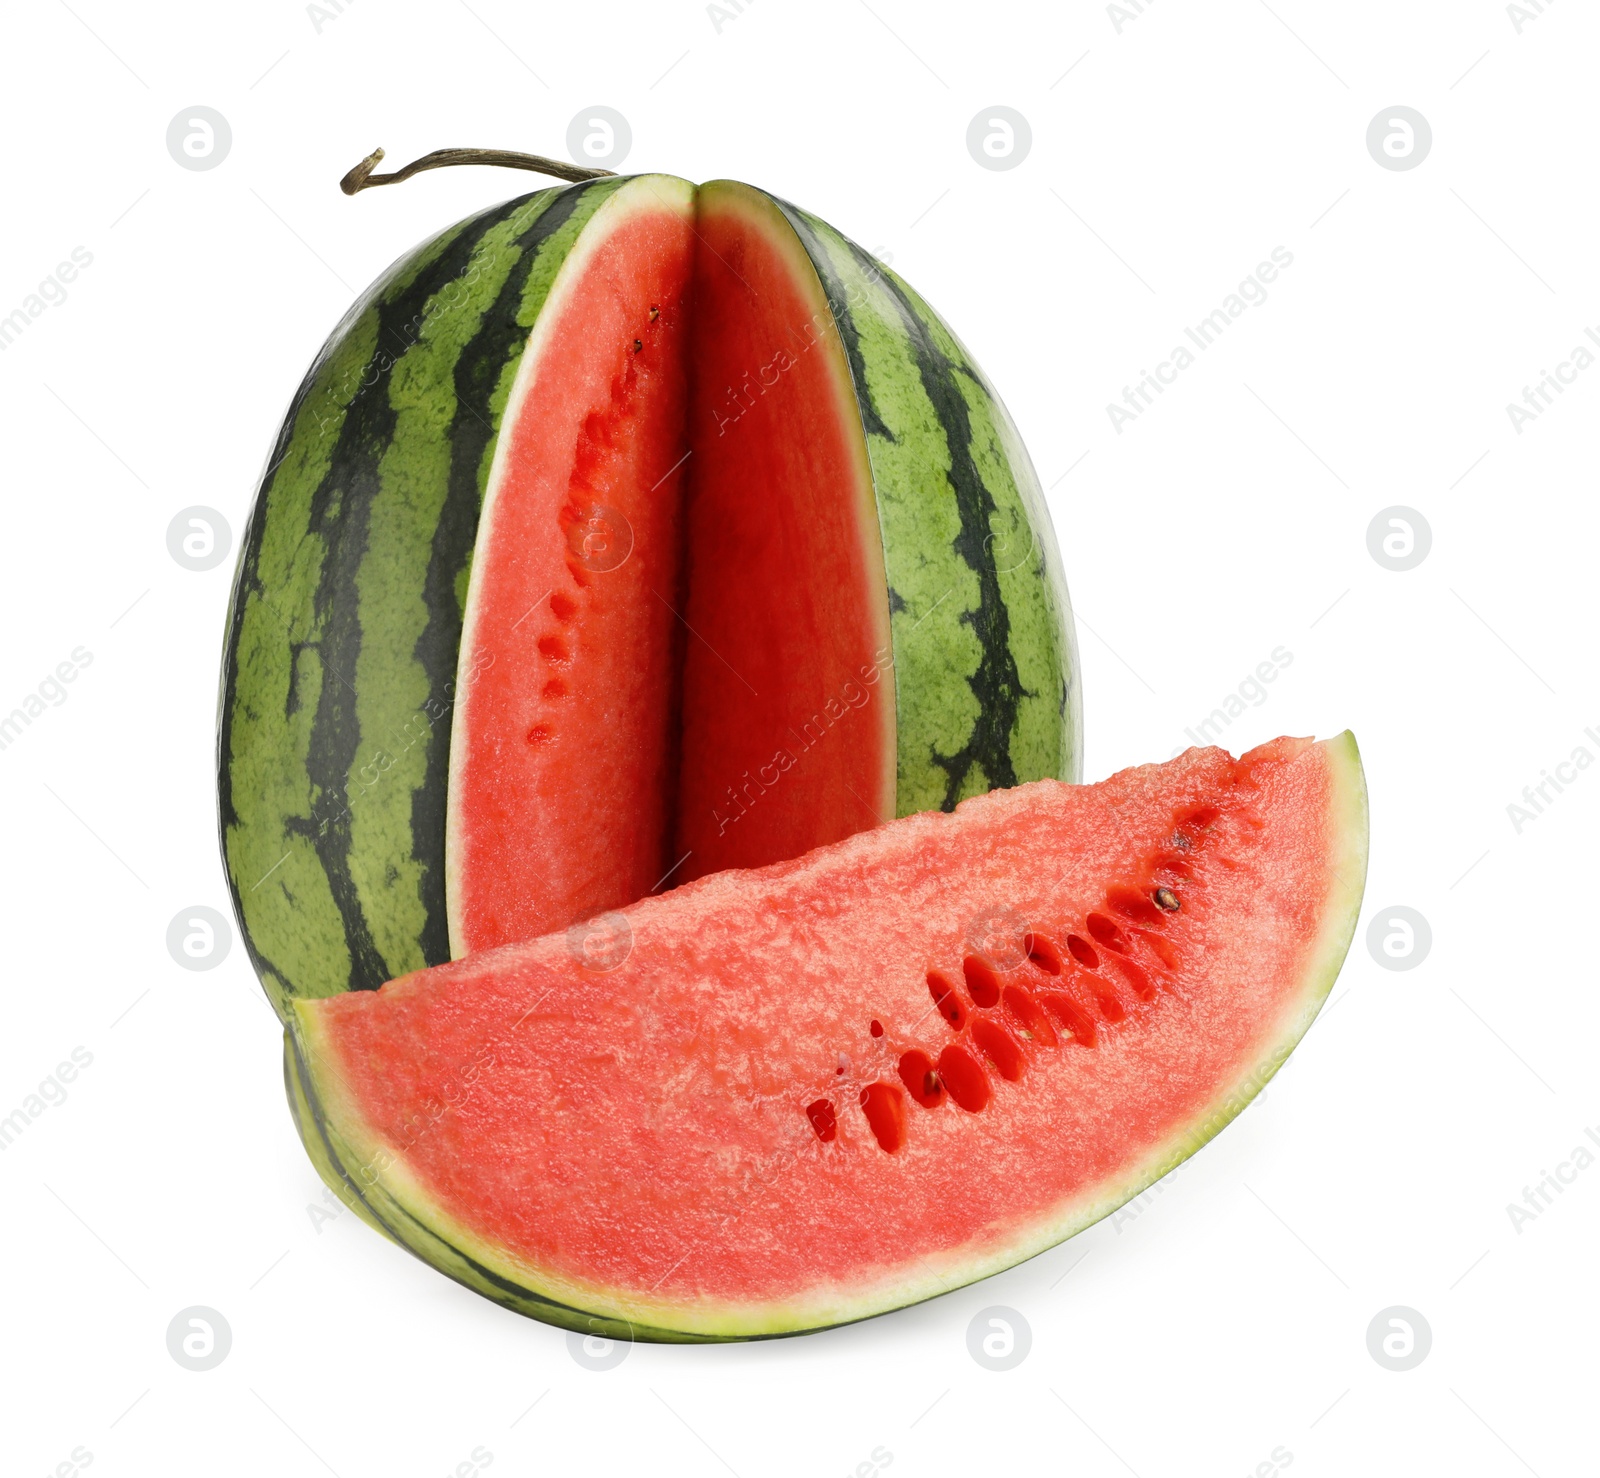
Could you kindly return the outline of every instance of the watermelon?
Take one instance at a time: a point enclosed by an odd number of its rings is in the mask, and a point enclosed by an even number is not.
[[[290,1090],[303,1136],[323,1176],[380,1230],[453,1278],[510,1308],[557,1325],[633,1339],[712,1340],[794,1333],[863,1318],[953,1289],[1034,1255],[1105,1216],[1205,1144],[1262,1089],[1310,1025],[1336,978],[1357,921],[1368,849],[1365,786],[1355,742],[1348,733],[1326,743],[1280,738],[1239,758],[1204,748],[1085,787],[1042,779],[899,820],[766,868],[722,872],[624,910],[633,950],[615,969],[589,969],[556,935],[471,955],[365,992],[296,1002],[290,1017]]]
[[[274,1005],[364,989],[478,948],[530,937],[713,871],[772,863],[893,818],[1039,778],[1077,779],[1082,742],[1077,666],[1062,566],[1032,466],[995,391],[944,322],[893,272],[816,218],[750,186],[648,175],[539,191],[472,216],[408,253],[356,303],[310,367],[274,445],[242,543],[226,634],[219,716],[219,824],[230,888],[247,949]]]

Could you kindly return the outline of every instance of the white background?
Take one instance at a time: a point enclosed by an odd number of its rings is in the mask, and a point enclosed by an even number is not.
[[[1599,324],[1593,72],[1600,22],[1575,2],[1518,24],[1500,3],[1157,2],[1117,24],[1103,6],[758,0],[718,23],[690,0],[533,8],[495,0],[354,4],[318,24],[291,1],[210,6],[43,0],[5,15],[6,230],[0,234],[0,317],[81,245],[93,263],[0,354],[6,488],[0,713],[83,645],[94,660],[0,758],[7,941],[0,1117],[81,1045],[94,1063],[0,1154],[5,1335],[0,1351],[0,1470],[43,1475],[83,1447],[99,1474],[443,1475],[490,1453],[495,1471],[831,1476],[892,1454],[891,1471],[1243,1476],[1287,1454],[1295,1474],[1592,1472],[1600,1165],[1519,1230],[1505,1209],[1600,1126],[1593,943],[1598,772],[1589,769],[1518,833],[1506,808],[1600,726],[1594,647],[1596,365],[1519,434],[1505,409]],[[635,1349],[609,1373],[581,1368],[562,1334],[479,1301],[324,1204],[282,1102],[278,1032],[239,945],[211,972],[180,970],[163,941],[180,909],[228,906],[213,832],[216,676],[231,563],[195,574],[167,554],[168,520],[199,503],[242,528],[257,472],[302,369],[358,288],[425,233],[537,180],[458,170],[347,200],[335,180],[377,143],[398,163],[444,144],[563,152],[569,120],[595,103],[622,110],[634,132],[627,168],[751,179],[816,211],[892,261],[953,323],[1006,396],[1042,473],[1080,618],[1091,778],[1168,753],[1278,646],[1293,662],[1224,737],[1235,751],[1276,734],[1357,731],[1371,784],[1374,850],[1362,931],[1324,1018],[1256,1107],[1138,1208],[993,1281],[861,1326],[761,1346]],[[1294,265],[1152,408],[1118,434],[1105,409],[1279,245]],[[1032,153],[1011,171],[980,169],[964,145],[970,119],[999,103],[1030,120]],[[1398,103],[1430,120],[1433,150],[1413,171],[1382,169],[1366,151],[1368,121]],[[234,1335],[227,1360],[198,1374],[168,1356],[167,1323],[190,1304],[220,1310]],[[1364,944],[1368,921],[1398,903],[1426,916],[1434,945],[1415,970],[1382,970]],[[234,145],[215,170],[181,170],[165,149],[168,121],[196,104],[225,115]],[[1367,1353],[1368,1322],[1391,1304],[1419,1310],[1434,1335],[1424,1363],[1396,1374]],[[1426,561],[1396,574],[1368,554],[1367,525],[1390,504],[1420,510],[1434,536]],[[1028,1359],[998,1374],[968,1356],[968,1322],[990,1304],[1017,1310],[1033,1330]]]

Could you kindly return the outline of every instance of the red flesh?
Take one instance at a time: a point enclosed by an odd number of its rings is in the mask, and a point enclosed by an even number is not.
[[[688,853],[677,880],[789,858],[894,817],[894,695],[885,575],[870,473],[845,356],[825,298],[798,241],[771,202],[740,186],[711,185],[699,192],[693,345],[692,460],[687,514],[688,628],[683,685],[683,735],[675,857]]]
[[[787,859],[894,816],[895,710],[887,592],[871,477],[847,363],[816,273],[775,205],[757,192],[725,182],[652,208],[642,180],[622,188],[586,230],[595,232],[629,189],[629,212],[587,260],[569,259],[528,349],[529,392],[509,405],[473,569],[451,753],[448,872],[452,949],[456,955],[530,938],[712,871]],[[632,541],[619,568],[582,554],[592,509],[606,509],[600,532]]]
[[[546,307],[533,382],[514,417],[509,411],[487,510],[494,537],[480,540],[458,678],[461,693],[452,740],[452,946],[456,955],[538,935],[643,895],[659,880],[670,824],[677,594],[688,290],[693,238],[687,211],[636,211],[586,260],[578,291]]]

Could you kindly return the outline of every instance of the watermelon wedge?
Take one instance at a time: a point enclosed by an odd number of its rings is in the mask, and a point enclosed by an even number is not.
[[[1367,861],[1366,795],[1358,751],[1349,733],[1322,743],[1282,738],[1238,758],[1204,748],[1085,787],[1042,780],[903,819],[766,869],[724,872],[624,910],[632,951],[612,970],[590,970],[557,934],[413,974],[372,991],[296,1003],[290,1017],[290,1092],[307,1146],[324,1176],[386,1234],[477,1292],[549,1323],[639,1339],[731,1339],[791,1333],[855,1320],[931,1297],[1022,1261],[1102,1218],[1203,1145],[1252,1099],[1303,1035],[1332,986],[1355,928]]]

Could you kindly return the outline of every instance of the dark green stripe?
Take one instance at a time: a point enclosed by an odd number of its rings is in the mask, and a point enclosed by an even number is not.
[[[396,368],[415,343],[415,326],[443,282],[459,278],[467,269],[474,249],[486,231],[525,206],[515,200],[484,218],[450,246],[438,268],[378,307],[378,378],[349,408],[329,472],[313,498],[310,528],[324,537],[333,555],[325,562],[315,598],[317,645],[323,678],[305,771],[321,796],[344,798],[363,740],[353,684],[362,640],[359,604],[350,591],[367,553],[369,514],[381,486],[380,463],[395,434],[397,415],[388,390]],[[350,868],[352,816],[348,804],[337,804],[332,815],[284,818],[289,835],[304,835],[314,846],[340,914],[350,959],[348,988],[375,989],[395,974],[375,944]]]
[[[328,677],[310,670],[321,665],[316,619],[311,612],[282,609],[283,595],[262,576],[262,557],[274,537],[273,522],[304,512],[308,526],[328,526],[325,477],[307,507],[278,512],[273,494],[290,455],[316,456],[305,444],[319,434],[321,425],[360,400],[372,401],[375,386],[368,382],[387,336],[369,320],[383,316],[384,305],[400,295],[426,300],[429,285],[437,286],[442,275],[455,276],[471,245],[518,203],[513,202],[462,221],[395,264],[354,304],[316,357],[291,402],[258,490],[242,546],[231,599],[219,705],[218,750],[219,827],[232,899],[246,948],[270,995],[294,991],[296,969],[275,959],[249,921],[255,890],[268,885],[270,859],[257,877],[239,876],[230,842],[249,826],[234,787],[239,722],[269,698],[254,671],[247,682],[241,668],[249,621],[277,623],[290,660],[284,705],[284,720],[296,718],[302,706],[303,688]],[[324,544],[322,577],[341,554],[336,542]],[[260,775],[248,765],[243,779],[247,804]],[[327,460],[334,467],[346,439],[342,430]],[[350,348],[370,337],[371,345],[358,359],[349,359]],[[286,914],[297,905],[293,894],[283,889]],[[406,315],[388,315],[404,325]],[[278,945],[293,942],[280,935]]]
[[[951,755],[931,750],[932,759],[949,777],[941,809],[954,810],[974,765],[980,766],[989,787],[1009,788],[1019,782],[1011,751],[1011,739],[1023,697],[1032,696],[1022,686],[1010,640],[1010,614],[1002,596],[991,531],[997,505],[972,455],[972,429],[966,401],[954,378],[960,373],[979,384],[969,365],[946,358],[894,279],[885,274],[881,282],[895,304],[914,355],[923,388],[946,435],[951,455],[950,478],[962,527],[952,546],[978,579],[979,605],[961,615],[977,635],[983,652],[976,670],[966,679],[979,703],[979,717],[966,744]],[[863,270],[877,270],[877,264],[854,243],[848,244]]]

